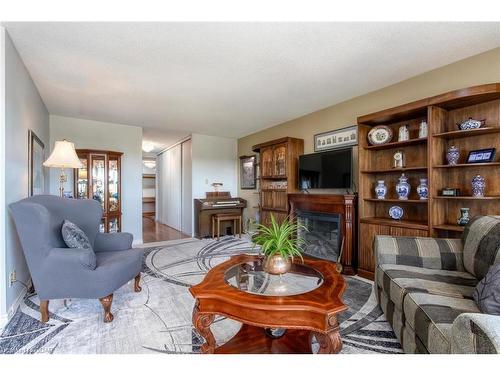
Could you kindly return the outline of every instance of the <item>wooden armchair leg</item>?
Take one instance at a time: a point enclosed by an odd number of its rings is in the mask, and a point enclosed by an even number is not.
[[[47,323],[49,320],[49,309],[48,311],[49,300],[43,300],[41,301],[40,302],[41,323]]]
[[[141,292],[142,288],[140,285],[141,274],[140,273],[135,277],[134,282],[134,291],[138,293],[139,292]]]
[[[104,323],[108,323],[113,321],[114,317],[110,310],[111,310],[111,306],[113,298],[113,294],[111,294],[107,296],[99,299],[99,300],[103,307],[104,311]]]

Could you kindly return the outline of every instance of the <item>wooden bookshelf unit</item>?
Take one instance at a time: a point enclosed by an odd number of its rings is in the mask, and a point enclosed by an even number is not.
[[[464,228],[456,224],[462,207],[469,207],[471,216],[487,214],[500,214],[500,156],[490,163],[467,164],[466,159],[469,151],[495,147],[500,154],[500,83],[493,83],[454,91],[367,115],[358,117],[359,135],[358,157],[359,161],[359,230],[358,271],[361,276],[373,278],[375,266],[373,248],[373,240],[376,235],[452,237],[460,237]],[[375,146],[368,143],[367,133],[376,125],[388,125],[393,131],[393,140],[389,143]],[[401,173],[405,173],[411,186],[409,200],[398,200],[395,188]],[[471,179],[479,173],[486,179],[485,197],[471,197]],[[470,118],[487,121],[478,130],[460,130],[456,125]],[[453,144],[461,151],[458,165],[448,165],[446,161],[446,150]],[[429,199],[421,202],[416,191],[422,177],[428,179]],[[393,169],[393,153],[399,149],[404,150],[406,157],[406,167]],[[385,200],[376,199],[374,190],[378,180],[384,180],[389,190]],[[387,212],[392,205],[399,205],[405,210],[402,220],[392,220]],[[399,126],[409,124],[410,140],[397,143]],[[460,197],[440,197],[442,188],[458,188],[462,192]],[[419,124],[424,118],[428,124],[428,137],[418,138]]]

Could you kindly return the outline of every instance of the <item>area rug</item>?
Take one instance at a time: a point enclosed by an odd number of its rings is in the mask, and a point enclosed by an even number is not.
[[[203,340],[191,324],[191,317],[194,300],[188,291],[189,287],[201,281],[208,270],[235,254],[256,252],[247,240],[224,236],[221,241],[189,239],[168,242],[154,247],[145,248],[142,285],[142,292],[134,294],[132,282],[122,286],[114,295],[112,309],[115,319],[109,325],[102,321],[102,308],[98,300],[73,299],[65,305],[62,301],[51,301],[49,306],[51,313],[49,322],[45,324],[39,322],[39,302],[36,295],[26,297],[13,317],[0,335],[0,353],[64,353],[79,354],[198,353]],[[342,353],[402,353],[401,348],[392,330],[377,305],[371,281],[357,277],[346,277],[348,285],[343,299],[349,309],[340,316],[340,325],[343,344]],[[227,341],[239,330],[240,323],[218,316],[211,328],[219,345]],[[318,344],[313,344],[314,351]]]

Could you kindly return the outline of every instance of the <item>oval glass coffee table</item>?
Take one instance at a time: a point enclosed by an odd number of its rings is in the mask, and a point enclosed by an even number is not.
[[[288,273],[280,276],[270,275],[263,271],[263,258],[255,255],[238,255],[210,270],[201,283],[189,289],[196,300],[193,315],[193,324],[206,342],[201,347],[201,353],[311,353],[311,339],[314,334],[320,346],[319,353],[338,353],[342,347],[337,318],[337,314],[347,309],[341,299],[346,284],[332,262],[304,257],[304,262],[297,258]],[[242,327],[236,335],[222,346],[217,346],[210,327],[216,315],[221,315],[242,323]],[[283,334],[274,336],[269,333],[277,331]]]

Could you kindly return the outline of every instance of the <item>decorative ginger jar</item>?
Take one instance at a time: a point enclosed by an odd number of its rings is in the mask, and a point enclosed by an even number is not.
[[[456,165],[458,162],[460,156],[459,149],[455,146],[453,145],[449,147],[446,153],[446,158],[449,165]]]
[[[375,188],[375,192],[377,199],[385,199],[387,192],[387,187],[384,182],[384,180],[379,180]]]
[[[424,200],[428,199],[428,187],[427,180],[426,178],[422,178],[421,180],[420,178],[420,185],[416,188],[418,196],[419,194],[420,200]]]
[[[410,189],[411,189],[409,182],[408,184],[408,179],[405,175],[404,172],[399,179],[399,183],[396,186],[396,191],[400,200],[407,200],[410,193]]]
[[[485,189],[486,185],[485,178],[478,174],[472,180],[472,195],[475,197],[484,197],[485,193]]]

